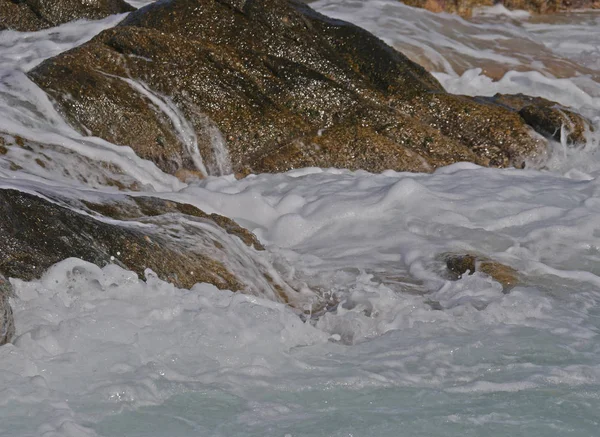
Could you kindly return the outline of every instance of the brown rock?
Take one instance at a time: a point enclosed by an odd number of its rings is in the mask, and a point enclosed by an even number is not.
[[[545,144],[539,142],[532,138],[528,127],[520,116],[498,105],[485,103],[465,96],[457,96],[444,93],[426,94],[408,104],[408,111],[433,127],[439,129],[441,133],[465,145],[491,167],[505,167],[511,165],[520,168],[524,167],[526,159],[539,159],[544,157]]]
[[[582,9],[593,9],[600,8],[600,2],[597,0],[502,0],[503,5],[509,9],[517,9],[526,10],[533,13],[540,14],[554,13],[564,11]]]
[[[155,3],[129,15],[119,26],[105,31],[84,45],[45,62],[30,72],[30,77],[47,92],[74,127],[115,143],[131,146],[140,156],[154,161],[163,170],[176,175],[199,170],[192,157],[196,147],[210,173],[217,173],[214,132],[220,130],[232,162],[232,172],[240,174],[262,171],[280,171],[308,165],[335,166],[374,171],[385,169],[425,171],[463,160],[491,166],[523,165],[524,159],[544,155],[545,142],[532,138],[522,118],[507,108],[445,93],[439,83],[425,70],[366,31],[348,23],[324,17],[300,2],[281,0],[242,2],[207,0],[174,0]]]
[[[404,3],[410,6],[426,9],[432,12],[444,12],[453,13],[465,17],[469,17],[473,14],[473,9],[479,7],[492,6],[499,3],[503,4],[508,10],[525,10],[537,14],[545,14],[571,10],[584,9],[593,9],[600,8],[600,1],[596,0],[403,0]]]
[[[429,10],[429,11],[438,13],[443,12],[453,13],[465,17],[471,17],[474,8],[484,6],[492,6],[495,2],[492,0],[403,0],[403,3],[409,6],[421,8]]]
[[[492,260],[486,257],[467,254],[466,255],[456,254],[447,254],[443,257],[445,258],[446,266],[453,279],[460,279],[466,273],[470,275],[474,274],[476,271],[480,271],[490,276],[496,281],[503,285],[504,292],[507,292],[520,282],[518,272],[513,268]]]
[[[17,171],[56,181],[61,177],[67,180],[74,180],[87,185],[89,187],[101,187],[106,186],[115,187],[121,190],[137,191],[140,187],[138,182],[134,177],[129,175],[119,166],[111,162],[90,158],[57,144],[42,143],[0,132],[0,153],[3,159],[0,163],[0,168],[4,170]],[[31,165],[32,160],[38,163],[37,168]]]
[[[78,19],[100,19],[111,15],[136,10],[123,0],[0,0],[0,30],[9,29],[20,31],[36,31]]]
[[[101,204],[84,201],[68,200],[70,204],[80,210],[87,210],[93,215],[78,213],[64,204],[62,199],[47,200],[43,197],[3,188],[0,192],[0,209],[3,219],[0,223],[0,274],[25,280],[37,278],[50,266],[68,257],[77,257],[100,266],[115,263],[135,272],[143,278],[145,268],[150,268],[162,279],[187,289],[198,282],[210,283],[222,289],[267,295],[285,302],[294,301],[294,291],[285,283],[272,277],[261,264],[254,261],[252,253],[255,249],[242,247],[248,245],[260,250],[264,249],[250,232],[240,227],[231,220],[214,214],[208,215],[193,206],[151,198],[118,196]],[[251,268],[260,277],[249,284],[239,270]],[[241,244],[235,243],[236,237],[240,238]],[[116,219],[107,221],[107,216]]]
[[[496,95],[486,100],[501,105],[516,111],[535,130],[541,134],[557,141],[561,141],[561,132],[563,128],[566,132],[566,138],[567,144],[583,144],[587,141],[585,136],[586,132],[593,131],[593,127],[589,120],[567,108],[546,99],[538,97],[532,97],[521,94],[511,95],[496,94]]]

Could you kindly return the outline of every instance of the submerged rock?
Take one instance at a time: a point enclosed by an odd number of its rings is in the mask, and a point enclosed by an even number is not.
[[[433,12],[443,12],[454,13],[466,17],[470,17],[473,13],[474,8],[493,6],[497,4],[501,4],[510,10],[525,10],[537,14],[546,14],[572,10],[600,8],[600,1],[596,0],[402,0],[403,3],[413,7],[423,8]]]
[[[189,288],[199,282],[211,283],[219,288],[269,296],[275,300],[287,302],[292,301],[293,290],[285,283],[275,278],[273,272],[263,265],[257,251],[263,249],[254,236],[231,220],[214,214],[209,215],[192,206],[153,198],[119,196],[102,203],[69,200],[69,207],[60,199],[52,199],[11,189],[0,189],[0,209],[3,219],[0,223],[0,274],[25,280],[37,278],[50,266],[69,257],[76,257],[101,266],[114,263],[133,271],[143,278],[146,269],[151,269],[162,279],[184,288]]]
[[[20,31],[35,31],[55,26],[78,19],[100,19],[111,15],[133,11],[135,8],[122,0],[0,0],[0,30],[9,29]]]
[[[505,265],[482,256],[478,256],[467,254],[448,254],[444,255],[446,266],[450,274],[452,279],[458,280],[465,274],[471,275],[478,271],[485,273],[501,284],[502,284],[504,292],[507,292],[519,283],[519,275],[517,271],[511,267]]]
[[[12,309],[9,303],[9,298],[12,294],[12,288],[10,283],[4,276],[0,274],[0,346],[9,342],[10,342],[15,333],[14,321]]]
[[[521,116],[509,108],[469,97],[448,95],[433,76],[365,30],[351,24],[320,15],[301,2],[284,0],[259,0],[248,2],[229,0],[173,0],[154,3],[129,15],[120,25],[103,32],[88,43],[44,62],[29,73],[31,78],[48,93],[69,122],[78,130],[133,148],[139,156],[153,161],[165,172],[199,171],[211,173],[281,171],[311,165],[380,171],[384,169],[428,171],[460,160],[491,166],[523,165],[526,159],[543,157],[546,142],[530,135],[530,129]]]

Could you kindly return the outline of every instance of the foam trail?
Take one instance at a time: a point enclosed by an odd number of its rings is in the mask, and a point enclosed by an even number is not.
[[[186,148],[188,153],[192,159],[197,169],[201,171],[204,176],[208,176],[208,172],[203,162],[202,156],[199,151],[197,137],[193,128],[176,106],[168,97],[159,95],[158,93],[151,91],[147,85],[129,78],[120,78],[126,82],[134,89],[146,97],[162,111],[170,120],[177,133],[177,135]]]
[[[130,177],[134,178],[143,186],[151,187],[155,190],[161,191],[170,190],[183,186],[177,179],[160,171],[152,162],[139,158],[130,147],[115,145],[99,138],[83,136],[68,125],[56,110],[46,95],[21,72],[17,71],[10,71],[0,78],[0,110],[4,114],[0,121],[0,131],[30,139],[45,144],[56,145],[58,150],[70,151],[94,161],[110,163],[114,164]],[[25,170],[37,164],[30,162],[23,162]],[[113,176],[118,179],[118,174]]]
[[[232,167],[230,158],[225,139],[216,125],[209,120],[207,123],[208,125],[208,136],[209,136],[213,151],[216,169],[212,172],[215,175],[227,175],[232,173]]]
[[[589,29],[598,28],[598,13],[588,12],[578,15],[563,25],[560,18],[546,17],[536,17],[534,23],[527,22],[528,15],[512,13],[509,17],[500,15],[496,12],[491,14],[481,14],[471,21],[446,13],[437,14],[421,9],[409,7],[397,1],[385,0],[362,2],[354,0],[321,0],[310,4],[318,11],[330,16],[352,22],[372,32],[428,70],[460,75],[470,68],[482,68],[487,75],[495,79],[502,77],[507,71],[538,71],[548,76],[561,77],[574,77],[580,75],[598,75],[594,64],[597,34]],[[581,25],[573,27],[572,21],[581,21]],[[590,51],[582,53],[582,47],[589,47]],[[542,21],[549,20],[549,25]]]

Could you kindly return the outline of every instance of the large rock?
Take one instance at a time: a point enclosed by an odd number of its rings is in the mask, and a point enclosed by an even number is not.
[[[99,19],[115,14],[132,11],[136,9],[123,0],[0,0],[0,30],[9,29],[20,31],[36,31],[78,19]]]
[[[454,13],[465,17],[469,17],[473,14],[473,9],[478,7],[493,6],[500,3],[510,10],[525,10],[537,14],[545,14],[571,10],[600,8],[600,1],[596,0],[403,0],[401,1],[409,6],[423,8],[433,12],[443,12]]]
[[[109,263],[115,263],[134,272],[143,277],[146,268],[150,268],[161,278],[178,286],[188,288],[198,282],[212,283],[219,288],[261,295],[283,302],[294,303],[294,290],[276,276],[258,251],[264,249],[252,234],[227,218],[213,214],[209,215],[192,206],[153,198],[120,196],[113,196],[103,201],[52,199],[11,189],[0,189],[0,213],[3,218],[0,222],[0,274],[25,280],[37,278],[50,266],[68,257],[75,257],[103,266]]]
[[[131,146],[140,156],[154,161],[163,170],[174,174],[182,170],[204,171],[205,166],[209,173],[279,171],[310,165],[379,171],[387,168],[425,172],[460,160],[491,166],[523,165],[526,159],[543,155],[546,142],[530,135],[530,128],[518,113],[496,103],[447,94],[428,72],[363,29],[319,14],[301,2],[282,0],[173,0],[154,3],[129,15],[118,27],[104,31],[85,45],[48,60],[30,72],[30,77],[50,95],[60,110],[75,128],[118,144]],[[229,154],[231,165],[224,162]]]

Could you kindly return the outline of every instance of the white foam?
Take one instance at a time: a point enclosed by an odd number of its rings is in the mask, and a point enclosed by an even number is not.
[[[532,16],[528,11],[522,10],[510,10],[506,8],[503,4],[498,3],[493,6],[474,8],[473,14],[475,17],[480,16],[491,16],[495,17],[499,16],[503,16],[515,19],[526,19]]]
[[[269,248],[259,255],[231,236],[226,244],[241,245],[228,266],[255,285],[255,295],[233,294],[202,283],[183,291],[161,281],[149,270],[144,280],[112,264],[103,269],[73,258],[55,265],[37,281],[12,280],[17,334],[14,344],[0,347],[0,435],[41,436],[354,435],[445,435],[486,434],[595,435],[600,385],[599,357],[600,247],[600,169],[595,136],[580,150],[556,143],[547,170],[488,169],[462,162],[426,175],[389,171],[376,175],[361,171],[309,168],[271,175],[252,175],[238,181],[231,175],[183,184],[125,148],[74,132],[22,71],[59,51],[70,48],[120,19],[114,17],[100,22],[77,22],[39,33],[0,32],[0,130],[54,146],[44,150],[54,164],[38,169],[29,150],[13,147],[0,160],[1,186],[34,193],[41,191],[97,201],[107,198],[105,181],[112,176],[126,185],[138,183],[143,194],[193,204],[208,212],[226,215],[254,231]],[[598,84],[575,53],[586,29],[595,30],[594,13],[579,14],[577,22],[546,23],[490,17],[470,22],[454,16],[412,9],[394,0],[368,1],[333,0],[314,3],[320,10],[364,24],[396,47],[418,47],[436,70],[445,87],[466,94],[492,95],[496,92],[523,92],[553,99],[599,119]],[[500,282],[481,272],[449,281],[442,253],[478,253],[518,270],[518,283],[508,294]],[[165,99],[151,91],[185,140],[206,133],[212,140],[215,174],[229,171],[222,138],[207,119],[206,132],[196,133]],[[297,288],[298,304],[308,309],[316,293],[331,298],[327,306],[305,316],[280,303],[263,276],[264,271]],[[492,78],[478,60],[508,64],[510,70]],[[203,225],[164,216],[165,230]],[[559,61],[570,67],[560,76],[550,65]],[[106,168],[106,162],[119,166],[124,175]],[[591,51],[596,32],[582,50]],[[9,161],[22,166],[22,170],[9,170]],[[184,235],[185,244],[195,244],[192,235]],[[75,169],[72,175],[62,175],[63,168]],[[526,54],[514,49],[517,40]]]
[[[178,137],[185,147],[189,155],[192,159],[197,169],[201,171],[204,176],[208,176],[208,173],[199,150],[197,138],[194,128],[187,120],[171,99],[156,92],[151,90],[145,83],[127,78],[120,78],[126,82],[134,89],[149,99],[164,114],[169,118],[176,132]]]

